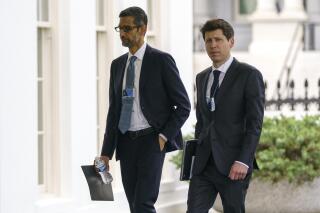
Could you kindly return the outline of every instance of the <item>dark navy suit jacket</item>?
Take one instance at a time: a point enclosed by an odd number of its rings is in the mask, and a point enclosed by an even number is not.
[[[179,73],[174,60],[171,55],[153,48],[147,45],[142,64],[139,83],[140,101],[141,110],[148,122],[158,133],[162,133],[168,140],[165,148],[167,152],[182,148],[182,135],[180,129],[188,117],[190,112],[190,102],[184,86],[180,78]],[[109,107],[103,144],[101,154],[112,158],[114,152],[117,148],[119,130],[118,129],[118,124],[120,116],[121,108],[122,88],[128,53],[119,57],[112,62],[111,67],[109,94]],[[119,159],[118,151],[115,159]]]
[[[219,171],[224,175],[228,176],[232,165],[235,161],[239,161],[249,166],[249,173],[253,168],[257,168],[255,157],[255,151],[258,144],[263,122],[265,93],[263,79],[261,73],[255,68],[247,64],[239,62],[234,58],[219,88],[216,100],[216,108],[214,112],[209,111],[206,99],[207,82],[212,69],[212,66],[206,69],[197,75],[196,79],[197,93],[197,103],[196,110],[197,120],[195,132],[195,138],[199,139],[197,149],[193,170],[193,174],[200,174],[205,167],[211,152],[212,152],[215,163]]]

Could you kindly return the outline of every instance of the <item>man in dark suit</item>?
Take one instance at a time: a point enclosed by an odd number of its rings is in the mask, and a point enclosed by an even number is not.
[[[181,127],[189,116],[190,110],[190,104],[186,90],[181,80],[174,60],[172,56],[151,47],[144,42],[144,37],[147,30],[147,15],[140,7],[131,7],[121,11],[119,25],[115,28],[120,34],[122,45],[129,48],[129,52],[112,61],[111,68],[109,94],[109,108],[101,156],[107,166],[116,149],[116,159],[120,161],[122,180],[131,213],[152,213],[156,212],[154,205],[157,199],[159,190],[162,168],[166,152],[181,149],[182,143]]]
[[[222,200],[224,213],[245,213],[245,207],[244,205],[246,193],[253,168],[257,168],[255,160],[255,152],[259,139],[263,122],[264,108],[264,85],[261,73],[254,67],[238,61],[230,55],[230,51],[234,44],[234,32],[232,27],[229,23],[222,19],[214,19],[206,22],[201,31],[204,39],[206,52],[214,64],[200,73],[196,76],[197,96],[197,101],[196,112],[197,120],[195,132],[195,136],[198,140],[197,150],[194,163],[193,172],[188,195],[188,213],[207,213],[213,205],[218,192]]]

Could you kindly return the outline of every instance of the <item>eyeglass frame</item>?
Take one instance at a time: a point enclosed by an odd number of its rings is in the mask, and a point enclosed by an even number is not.
[[[120,32],[121,30],[126,33],[127,33],[131,32],[134,28],[138,28],[142,26],[140,25],[136,25],[132,26],[128,26],[120,27],[121,26],[114,27],[114,28],[116,32]]]

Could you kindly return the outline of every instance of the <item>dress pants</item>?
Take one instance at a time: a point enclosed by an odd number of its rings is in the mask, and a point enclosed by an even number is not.
[[[209,209],[212,208],[218,194],[218,192],[221,198],[223,207],[223,213],[245,213],[245,200],[246,194],[251,176],[249,173],[244,180],[232,180],[224,175],[223,175],[218,171],[211,153],[207,163],[207,165],[203,172],[198,175],[193,176],[190,183],[188,195],[188,202],[187,200],[188,208],[187,213],[208,213]]]
[[[122,181],[127,199],[128,200],[131,213],[155,213],[156,211],[154,205],[158,197],[160,183],[162,170],[165,154],[165,148],[160,152],[159,135],[153,131],[152,133],[136,138],[131,138],[127,133],[123,135],[121,133],[118,144],[118,154],[120,158],[120,162]]]

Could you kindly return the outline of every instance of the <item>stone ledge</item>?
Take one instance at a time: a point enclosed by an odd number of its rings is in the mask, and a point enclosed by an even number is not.
[[[300,186],[296,186],[285,181],[275,184],[267,183],[254,180],[251,183],[248,190],[246,202],[246,212],[251,213],[316,213],[320,213],[320,204],[319,200],[320,196],[320,178],[316,178],[313,182],[304,184]],[[215,204],[215,209],[222,210],[220,197]]]

